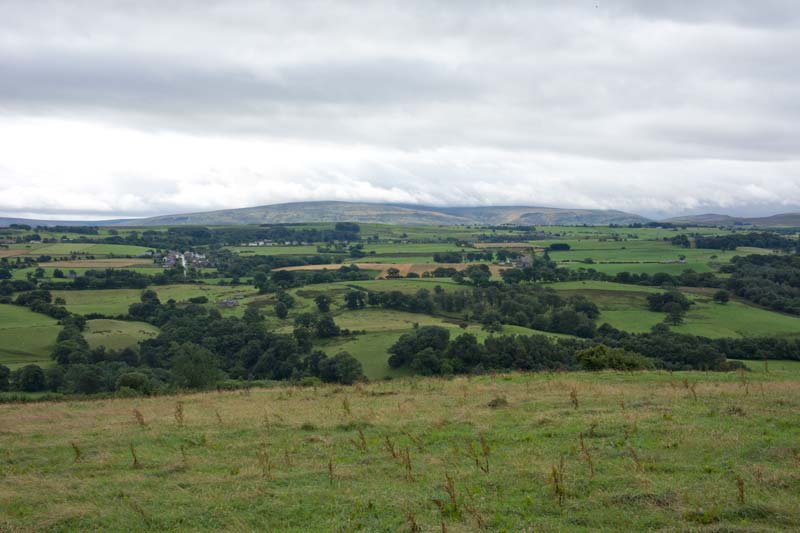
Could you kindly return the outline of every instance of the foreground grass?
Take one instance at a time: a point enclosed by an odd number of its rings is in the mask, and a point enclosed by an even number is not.
[[[0,530],[175,530],[410,531],[416,526],[427,531],[469,531],[479,529],[514,531],[727,530],[757,531],[800,528],[797,496],[800,486],[800,370],[797,364],[773,364],[767,374],[758,365],[748,374],[665,373],[521,374],[471,378],[394,380],[353,387],[287,388],[152,398],[0,406],[0,476]]]

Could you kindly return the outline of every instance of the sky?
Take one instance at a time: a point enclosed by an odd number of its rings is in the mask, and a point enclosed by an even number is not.
[[[338,200],[456,206],[517,205],[618,209],[656,217],[705,212],[754,215],[800,210],[800,4],[795,0],[697,0],[425,1],[369,2],[140,0],[136,2],[4,0],[0,1],[0,216],[66,219],[104,219],[235,208],[293,201]]]

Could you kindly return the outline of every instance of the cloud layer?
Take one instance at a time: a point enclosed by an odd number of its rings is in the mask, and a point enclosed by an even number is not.
[[[653,215],[705,210],[754,214],[800,207],[800,66],[800,11],[792,1],[692,2],[585,1],[561,2],[160,2],[7,2],[0,7],[0,215],[117,217],[236,207],[297,200],[338,199],[458,205],[515,204],[618,208]]]

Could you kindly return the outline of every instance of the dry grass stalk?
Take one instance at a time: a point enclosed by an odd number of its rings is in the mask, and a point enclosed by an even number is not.
[[[577,390],[574,386],[570,392],[570,401],[574,409],[578,409],[579,405],[578,394]]]
[[[737,501],[739,505],[744,505],[745,501],[745,492],[744,481],[741,476],[737,475],[736,477],[737,489]]]
[[[128,500],[128,503],[132,510],[138,514],[142,519],[148,525],[152,523],[152,521],[150,517],[140,505],[136,502],[132,500]]]
[[[468,504],[464,502],[464,509],[475,519],[478,529],[483,529],[485,523],[484,518],[475,508]]]
[[[215,410],[215,415],[218,423],[221,427],[223,424],[223,420],[219,412],[220,411]]]
[[[683,382],[684,388],[688,390],[691,394],[693,398],[693,400],[697,401],[696,387],[696,383],[692,382],[691,384],[688,380],[689,379],[684,379]]]
[[[398,459],[399,457],[397,449],[395,448],[395,444],[389,436],[385,434],[384,441],[384,447],[389,453],[393,459]]]
[[[636,470],[640,472],[643,471],[643,467],[640,459],[636,450],[631,446],[630,445],[629,450],[629,451],[636,467]]]
[[[182,401],[177,401],[175,405],[174,413],[174,417],[176,422],[179,427],[184,427],[184,406]]]
[[[132,466],[134,469],[138,469],[142,467],[141,464],[138,459],[136,452],[134,443],[131,440],[130,446],[130,450],[132,457],[133,461]]]
[[[408,481],[414,481],[411,461],[410,458],[410,451],[407,446],[404,450],[402,457],[405,471],[405,479]]]
[[[433,498],[431,501],[435,504],[439,511],[440,515],[440,525],[442,533],[447,533],[447,528],[446,523],[444,517],[446,510],[444,503],[441,499]]]
[[[579,434],[580,444],[581,451],[585,459],[589,466],[590,470],[590,477],[593,478],[594,476],[594,470],[593,459],[591,454],[588,450],[585,444],[584,440],[583,433]]]
[[[258,447],[257,455],[258,463],[262,473],[262,478],[270,480],[272,479],[272,466],[267,447],[267,443],[263,442]]]
[[[333,460],[332,456],[329,457],[328,466],[328,472],[329,482],[332,486],[335,478],[334,473]]]
[[[188,458],[185,447],[182,443],[179,447],[179,449],[181,454],[182,462],[182,467],[185,469],[189,469]]]
[[[287,467],[291,467],[293,466],[290,452],[288,448],[287,448],[285,449],[284,450],[284,459],[287,466]]]
[[[137,422],[140,427],[146,427],[146,423],[143,414],[137,409],[135,407],[132,411],[135,418]]]
[[[411,533],[417,533],[422,531],[422,529],[417,522],[415,516],[410,511],[406,511],[405,513],[407,521],[409,525],[409,529]]]
[[[76,442],[72,441],[71,440],[70,444],[74,453],[74,463],[76,463],[81,462],[82,458],[82,453]]]
[[[457,495],[453,479],[446,471],[445,474],[445,480],[444,489],[450,499],[451,511],[457,513],[459,508]]]
[[[363,453],[367,453],[367,443],[362,429],[357,429],[358,439],[351,439],[351,441],[355,445],[357,449]]]
[[[351,405],[348,397],[346,395],[342,400],[342,408],[346,416],[351,416],[352,412],[351,411]]]
[[[415,445],[420,452],[424,452],[425,446],[424,448],[424,443],[421,438],[417,437],[413,435],[408,431],[404,431],[404,433]]]
[[[559,465],[553,465],[551,469],[551,473],[547,482],[552,486],[553,491],[557,498],[559,506],[562,507],[566,496],[566,493],[564,483],[564,477],[565,467],[564,458],[562,455]]]

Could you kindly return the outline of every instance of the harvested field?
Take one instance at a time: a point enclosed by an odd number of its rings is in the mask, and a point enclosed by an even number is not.
[[[14,257],[26,254],[28,250],[20,249],[0,249],[0,258],[5,257]]]

